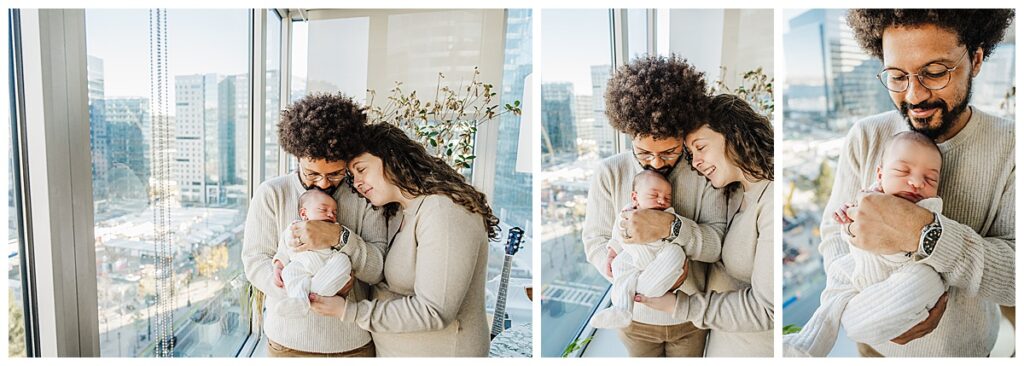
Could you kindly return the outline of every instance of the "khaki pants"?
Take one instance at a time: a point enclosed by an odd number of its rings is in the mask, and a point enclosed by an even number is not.
[[[375,357],[375,347],[372,341],[363,346],[349,351],[338,353],[318,353],[308,352],[291,349],[268,339],[267,348],[269,357]]]
[[[627,349],[631,357],[702,357],[704,353],[708,330],[695,327],[691,322],[675,325],[651,325],[633,321],[629,326],[620,330],[619,337]]]

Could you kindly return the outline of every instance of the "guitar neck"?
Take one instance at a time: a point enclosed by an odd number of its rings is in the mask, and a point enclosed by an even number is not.
[[[491,332],[491,337],[492,339],[503,330],[504,326],[505,310],[506,298],[508,283],[511,271],[512,255],[506,254],[504,260],[499,288],[498,287],[497,300],[493,317]]]

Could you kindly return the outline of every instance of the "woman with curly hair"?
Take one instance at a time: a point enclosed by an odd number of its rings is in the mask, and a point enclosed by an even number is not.
[[[705,356],[773,356],[774,290],[773,257],[773,129],[768,119],[754,111],[747,102],[738,96],[724,94],[713,97],[710,106],[709,120],[686,133],[687,161],[716,188],[728,190],[730,218],[721,247],[721,260],[713,264],[709,270],[706,291],[690,295],[674,293],[654,298],[637,295],[637,301],[655,309],[671,313],[677,319],[693,322],[696,326],[710,330]]]
[[[337,318],[371,332],[379,356],[463,356],[486,357],[489,350],[489,335],[485,312],[485,288],[488,242],[498,238],[498,222],[482,193],[466,182],[463,176],[439,159],[429,154],[422,145],[412,140],[400,128],[384,123],[369,125],[358,139],[363,142],[346,161],[353,178],[352,187],[389,218],[393,233],[384,266],[384,282],[377,286],[374,300],[349,301],[341,297],[311,297],[313,310],[325,316]]]

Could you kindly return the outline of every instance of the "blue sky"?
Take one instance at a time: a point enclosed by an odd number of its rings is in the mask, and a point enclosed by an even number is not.
[[[169,76],[172,83],[175,75],[204,73],[239,74],[247,72],[249,28],[249,10],[205,10],[170,10],[167,14],[169,51]],[[149,96],[149,48],[148,44],[149,28],[148,10],[142,9],[126,10],[86,10],[87,53],[104,60],[105,96]]]
[[[573,82],[576,95],[592,95],[590,80],[590,65],[611,65],[610,32],[608,10],[604,9],[594,10],[575,10],[541,10],[542,53],[541,62],[543,82]]]

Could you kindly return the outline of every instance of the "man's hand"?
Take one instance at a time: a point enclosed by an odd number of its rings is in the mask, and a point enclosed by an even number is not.
[[[686,279],[688,275],[689,265],[689,259],[684,260],[683,271],[682,273],[675,283],[671,287],[668,292],[670,294],[680,287]]]
[[[310,220],[311,221],[298,221],[291,224],[292,240],[290,244],[296,252],[312,250],[329,249],[338,243],[341,231],[341,226],[330,222]]]
[[[938,300],[934,307],[929,311],[929,315],[926,319],[898,337],[891,340],[892,342],[900,345],[904,345],[914,340],[925,336],[932,332],[938,325],[944,313],[948,299],[948,292],[945,292]]]
[[[612,270],[612,263],[615,258],[617,254],[614,249],[609,247],[608,250],[607,258],[605,266],[604,271],[605,276],[609,278],[614,278]]]
[[[655,310],[668,313],[673,313],[677,299],[676,293],[670,291],[668,294],[656,297],[647,297],[637,293],[634,297],[634,301],[645,305]]]
[[[664,238],[670,235],[671,225],[675,218],[673,214],[658,210],[650,209],[640,209],[638,210],[626,210],[621,213],[623,220],[623,242],[626,244],[640,244],[653,242]]]
[[[274,260],[273,263],[274,271],[274,275],[273,279],[275,286],[283,289],[284,285],[282,277],[283,265],[280,260]]]
[[[356,279],[353,275],[348,282],[335,294],[342,297],[347,297],[349,293],[353,287],[355,283]]]
[[[904,199],[895,196],[867,191],[859,194],[857,206],[847,209],[847,216],[853,221],[848,228],[851,235],[851,243],[857,247],[876,254],[890,254],[916,252],[919,242],[921,229],[932,221],[934,216],[931,212]]]

